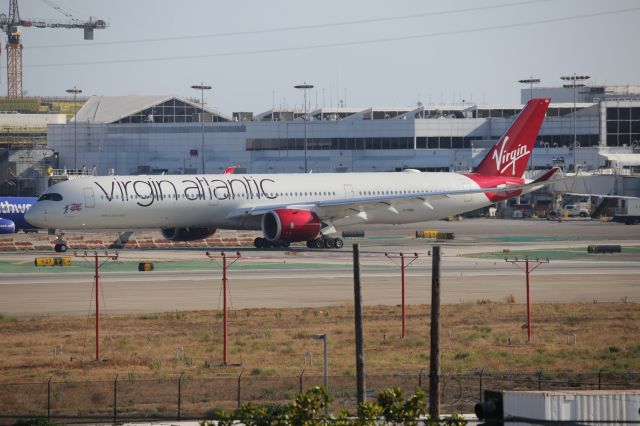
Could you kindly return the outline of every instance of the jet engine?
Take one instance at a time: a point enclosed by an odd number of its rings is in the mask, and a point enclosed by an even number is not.
[[[0,218],[0,234],[11,234],[16,232],[16,228],[15,224],[12,220]]]
[[[187,228],[166,228],[160,229],[163,237],[171,241],[183,241],[183,242],[199,240],[204,239],[212,235],[216,232],[216,228],[208,227],[189,227]]]
[[[265,238],[270,241],[280,241],[289,242],[306,241],[314,239],[320,231],[321,227],[321,223],[317,215],[313,212],[307,210],[289,209],[278,209],[269,212],[264,215],[262,221],[262,229]]]

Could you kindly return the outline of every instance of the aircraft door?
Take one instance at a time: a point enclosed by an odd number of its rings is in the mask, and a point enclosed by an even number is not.
[[[220,203],[219,202],[218,198],[216,198],[214,189],[210,189],[208,194],[204,195],[209,198],[209,206],[216,206]]]
[[[353,198],[355,195],[353,188],[354,187],[350,184],[346,184],[344,185],[345,197],[348,198]]]
[[[464,196],[464,202],[471,202],[472,200],[472,194],[469,193],[465,193]],[[469,190],[471,189],[471,185],[469,183],[466,183],[462,185],[464,190]]]
[[[95,206],[95,197],[94,192],[92,188],[84,188],[84,200],[85,208],[94,208]]]

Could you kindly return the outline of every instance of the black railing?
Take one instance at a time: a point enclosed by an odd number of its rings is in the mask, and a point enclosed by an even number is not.
[[[107,381],[57,381],[52,379],[38,383],[0,383],[0,424],[20,418],[44,417],[54,421],[109,421],[113,423],[132,420],[201,419],[208,418],[214,409],[233,410],[243,403],[250,401],[257,404],[288,404],[302,390],[323,384],[323,376],[301,375],[285,377],[243,375],[227,377],[195,378],[183,373],[168,379],[136,379],[117,376]],[[484,389],[509,390],[606,390],[639,388],[640,374],[632,372],[612,373],[603,370],[577,373],[573,372],[539,370],[531,372],[495,372],[477,370],[473,372],[454,374],[443,374],[440,381],[441,389],[442,412],[472,412],[474,404],[481,400]],[[413,374],[381,375],[368,375],[366,379],[368,400],[374,399],[378,390],[399,386],[407,397],[419,388],[428,389],[428,375],[422,370]],[[336,412],[343,409],[356,412],[356,376],[331,376],[329,380],[329,390],[333,400],[331,410]]]

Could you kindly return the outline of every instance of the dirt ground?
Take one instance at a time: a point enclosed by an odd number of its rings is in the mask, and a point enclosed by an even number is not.
[[[229,314],[228,363],[242,363],[241,367],[211,368],[223,361],[222,319],[220,311],[176,311],[150,314],[106,316],[101,318],[100,363],[91,362],[95,357],[95,318],[90,316],[20,319],[3,318],[0,324],[0,374],[3,382],[46,381],[50,376],[57,380],[91,380],[112,378],[115,373],[122,377],[167,378],[184,371],[194,377],[205,377],[237,375],[241,369],[253,376],[292,376],[304,369],[310,374],[322,374],[322,342],[311,338],[316,333],[327,333],[331,374],[350,375],[355,372],[353,306],[344,305],[316,308],[284,309],[237,309]],[[491,371],[553,370],[592,371],[603,369],[614,371],[638,370],[640,366],[640,307],[637,303],[538,304],[532,308],[532,344],[526,344],[526,305],[512,303],[512,298],[499,302],[482,301],[443,306],[441,331],[443,372],[463,372],[481,368]],[[430,306],[410,304],[407,308],[406,337],[401,339],[401,311],[399,306],[372,306],[364,309],[365,356],[368,375],[414,372],[428,367]]]

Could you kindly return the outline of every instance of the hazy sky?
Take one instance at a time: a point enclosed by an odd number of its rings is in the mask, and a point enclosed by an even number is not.
[[[98,17],[110,23],[106,30],[96,30],[94,41],[84,41],[81,30],[22,28],[24,74],[23,87],[29,96],[64,95],[65,90],[76,85],[87,95],[158,95],[201,96],[189,87],[202,81],[214,87],[205,96],[207,103],[227,113],[234,111],[264,112],[274,105],[302,106],[303,95],[291,86],[306,80],[317,87],[310,93],[312,105],[337,105],[340,99],[353,107],[415,105],[418,101],[439,103],[466,100],[519,104],[520,79],[535,76],[550,86],[562,84],[559,76],[574,72],[591,76],[594,83],[640,84],[640,2],[633,0],[488,0],[430,1],[346,0],[301,1],[119,0],[21,0],[20,13],[22,19],[35,18],[64,21],[68,18],[49,5],[53,3],[78,18]],[[6,61],[3,47],[0,91],[6,94]]]

